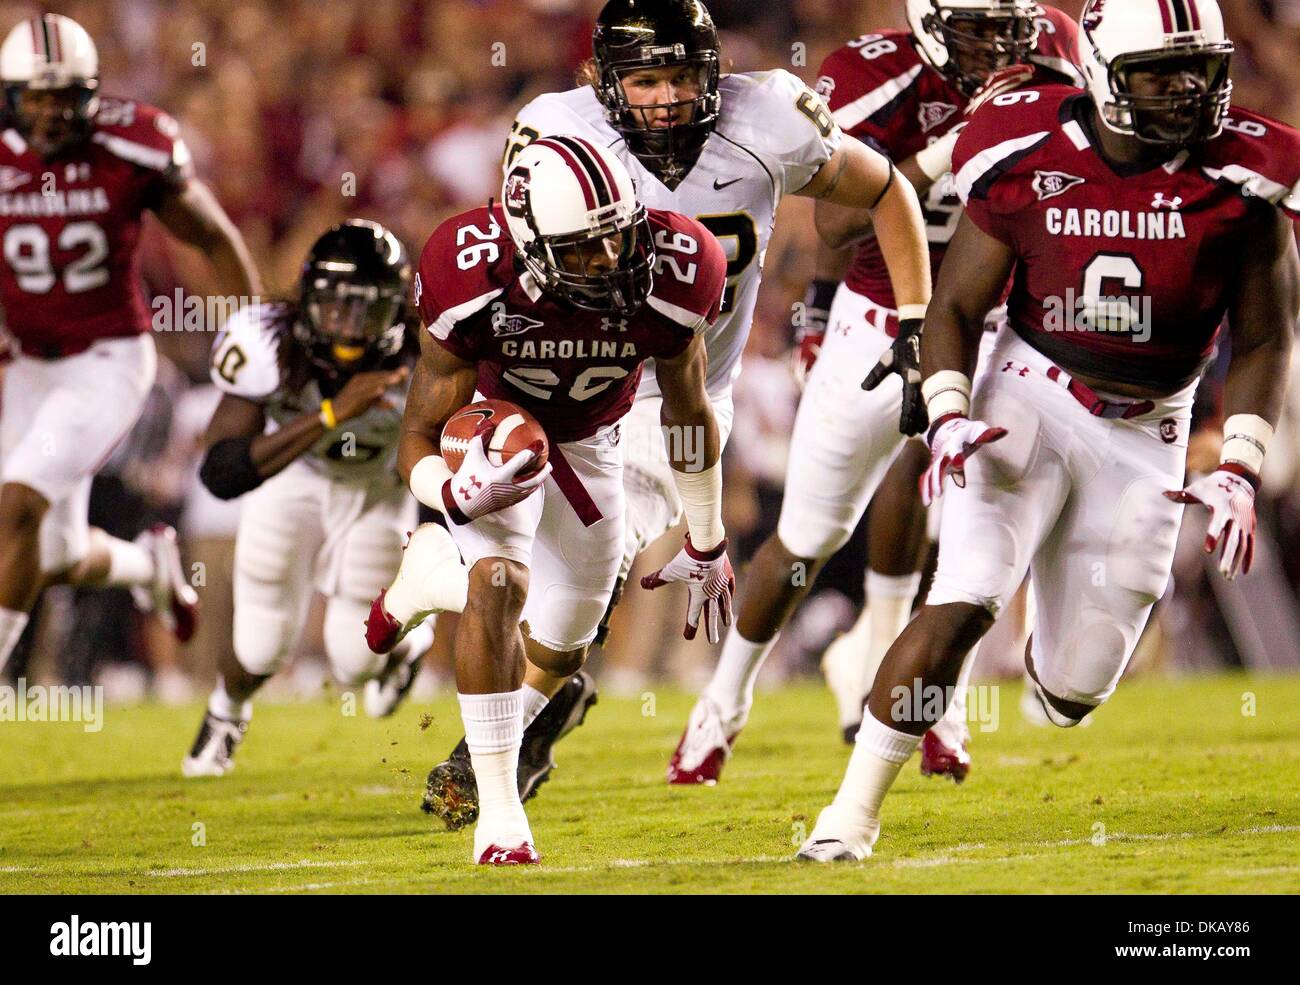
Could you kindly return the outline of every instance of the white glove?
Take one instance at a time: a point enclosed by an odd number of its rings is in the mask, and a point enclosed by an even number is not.
[[[719,642],[721,635],[719,624],[730,627],[732,620],[732,599],[735,589],[734,573],[726,550],[727,542],[725,538],[712,550],[705,552],[698,551],[692,546],[688,533],[684,547],[675,558],[662,568],[642,578],[641,584],[644,589],[651,590],[673,582],[685,582],[688,589],[688,612],[683,634],[686,640],[695,639],[702,612],[705,619],[707,640],[711,643]]]
[[[1165,491],[1165,497],[1175,502],[1209,507],[1211,514],[1204,546],[1205,553],[1211,553],[1221,543],[1219,570],[1228,579],[1234,579],[1238,573],[1248,573],[1252,564],[1256,524],[1254,487],[1248,480],[1235,472],[1221,467],[1212,473],[1193,480],[1182,490]]]
[[[553,466],[548,462],[538,474],[525,480],[516,481],[515,476],[529,466],[537,457],[533,449],[521,451],[500,467],[492,465],[486,455],[484,444],[489,428],[476,433],[470,443],[460,468],[443,484],[442,497],[446,514],[451,521],[459,525],[517,504],[535,491],[550,475]]]
[[[930,438],[931,464],[921,478],[919,484],[923,504],[928,506],[942,494],[944,478],[952,476],[954,484],[961,488],[965,486],[964,466],[967,458],[984,445],[999,440],[1007,434],[1006,429],[992,426],[956,414],[938,424]]]

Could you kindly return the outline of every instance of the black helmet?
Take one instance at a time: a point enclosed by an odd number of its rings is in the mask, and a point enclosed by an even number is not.
[[[699,0],[610,0],[599,14],[593,34],[593,55],[599,75],[597,94],[606,111],[607,120],[623,136],[630,150],[648,169],[674,186],[694,163],[718,120],[721,102],[718,90],[720,70],[718,34],[707,9]],[[620,78],[633,70],[659,68],[678,65],[695,72],[698,90],[694,98],[632,107]],[[671,114],[663,125],[652,126],[646,115],[657,109]],[[670,116],[685,106],[691,107],[688,121],[675,123]]]
[[[368,220],[350,219],[328,230],[314,243],[304,262],[300,279],[300,313],[296,333],[317,366],[332,373],[371,370],[401,350],[405,331],[404,319],[411,274],[407,253],[398,238],[383,226]]]

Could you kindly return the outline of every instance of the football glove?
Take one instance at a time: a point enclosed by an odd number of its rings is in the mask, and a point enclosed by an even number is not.
[[[1007,434],[1006,429],[990,425],[955,414],[939,421],[930,438],[931,464],[919,481],[922,503],[928,506],[942,494],[944,479],[951,476],[955,485],[963,489],[965,485],[965,464],[967,459],[982,446],[999,440]]]
[[[684,547],[675,558],[662,568],[641,579],[643,589],[651,590],[673,582],[684,582],[688,589],[688,612],[683,634],[686,640],[695,639],[702,613],[704,618],[707,638],[710,643],[718,643],[721,637],[720,626],[730,626],[732,621],[732,600],[735,589],[734,573],[726,550],[727,542],[726,538],[710,551],[702,552],[693,547],[688,533]]]
[[[861,385],[864,390],[873,390],[892,373],[898,375],[902,381],[903,391],[899,430],[905,437],[924,433],[929,425],[925,402],[921,391],[920,342],[923,319],[906,319],[901,321],[898,334],[890,348],[881,357]]]
[[[495,466],[488,461],[484,442],[494,426],[485,421],[471,441],[459,470],[443,484],[442,497],[447,516],[453,522],[460,525],[517,504],[538,489],[550,475],[553,466],[548,462],[536,475],[524,480],[515,480],[518,473],[528,468],[537,456],[537,451],[529,449],[519,452],[503,465]]]
[[[1219,567],[1221,574],[1231,580],[1239,573],[1248,573],[1253,560],[1256,523],[1254,486],[1248,477],[1230,468],[1222,466],[1210,474],[1194,479],[1184,489],[1165,491],[1165,497],[1175,502],[1208,507],[1211,514],[1204,545],[1205,553],[1211,553],[1221,544]]]
[[[817,359],[826,334],[831,303],[839,286],[837,282],[818,279],[810,283],[800,309],[792,320],[795,344],[791,354],[791,369],[798,386],[802,390]]]

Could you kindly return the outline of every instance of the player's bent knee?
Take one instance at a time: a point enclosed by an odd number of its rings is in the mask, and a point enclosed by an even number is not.
[[[589,650],[589,646],[581,646],[567,650],[555,649],[539,641],[529,631],[528,635],[532,644],[528,648],[528,660],[554,677],[566,677],[576,673],[584,667]]]
[[[521,612],[528,593],[529,573],[527,568],[518,562],[498,557],[485,557],[476,562],[469,572],[467,608],[471,607],[493,611]]]
[[[246,608],[242,611],[237,608],[233,636],[235,656],[241,667],[251,675],[268,677],[274,675],[283,664],[293,644],[294,635],[288,614],[269,610],[265,611],[251,612]]]

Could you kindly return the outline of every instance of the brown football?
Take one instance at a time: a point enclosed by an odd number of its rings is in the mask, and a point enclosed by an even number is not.
[[[537,459],[533,465],[520,472],[517,478],[526,479],[538,473],[546,464],[549,446],[543,428],[530,413],[513,403],[502,400],[483,400],[464,406],[444,424],[440,441],[441,456],[452,471],[458,470],[477,429],[486,421],[494,427],[485,443],[485,450],[490,464],[503,465],[520,452],[531,448],[537,452]]]

